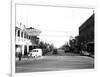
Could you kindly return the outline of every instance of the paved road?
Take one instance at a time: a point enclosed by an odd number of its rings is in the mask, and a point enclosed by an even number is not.
[[[53,54],[53,51],[47,53],[46,55],[49,56],[55,55],[62,56],[66,56],[66,52],[65,54],[64,50],[60,49],[57,49],[57,54]]]
[[[65,51],[61,49],[59,49],[58,48],[57,53],[56,55],[52,53],[54,52],[52,51],[47,53],[46,56],[54,56],[52,55],[56,56],[80,56],[80,54],[77,54],[69,52],[65,53]]]
[[[61,49],[57,49],[59,50],[57,51],[59,56],[66,56],[65,51]]]
[[[22,61],[18,62],[20,61],[16,60],[16,71],[17,73],[28,72],[34,72],[49,71],[61,70],[76,69],[86,69],[84,68],[89,69],[94,68],[94,59],[90,57],[82,56],[44,56],[36,59],[32,58],[26,59],[28,58],[23,58]]]

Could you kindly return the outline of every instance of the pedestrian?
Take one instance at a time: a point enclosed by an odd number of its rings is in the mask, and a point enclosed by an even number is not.
[[[21,47],[18,47],[17,50],[19,61],[21,61],[22,53]]]
[[[20,51],[18,57],[19,57],[19,61],[21,61],[22,53]]]

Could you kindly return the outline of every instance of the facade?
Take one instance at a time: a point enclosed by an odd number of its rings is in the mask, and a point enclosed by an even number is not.
[[[82,46],[90,42],[93,42],[94,44],[94,14],[86,20],[79,28],[79,44]]]
[[[34,46],[38,45],[39,39],[38,37],[41,32],[42,31],[32,28],[25,28],[25,25],[23,25],[20,23],[21,24],[16,24],[15,31],[15,42],[16,40],[15,45],[16,50],[15,48],[16,51],[19,47],[21,50],[20,52],[23,54],[21,55],[27,55],[27,54],[32,48],[32,46]],[[21,27],[16,27],[19,26]],[[18,52],[17,50],[16,53]],[[38,33],[38,34],[37,35],[37,33]]]

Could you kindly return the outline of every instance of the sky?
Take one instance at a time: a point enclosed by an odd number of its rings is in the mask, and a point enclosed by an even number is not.
[[[55,44],[53,45],[58,48],[68,42],[71,36],[74,37],[78,35],[79,33],[79,28],[93,13],[93,9],[89,9],[77,8],[58,7],[42,6],[37,6],[21,5],[17,5],[16,8],[16,22],[20,23],[20,22],[24,24],[27,28],[29,27],[33,27],[42,31],[40,35],[39,36],[40,40],[51,44]]]

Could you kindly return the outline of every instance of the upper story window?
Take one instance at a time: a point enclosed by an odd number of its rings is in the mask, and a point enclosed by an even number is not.
[[[23,32],[21,32],[21,36],[23,39]]]
[[[27,35],[27,40],[28,38],[28,33]]]
[[[18,30],[18,35],[20,38],[20,30]]]
[[[26,38],[26,33],[24,33],[24,38]]]
[[[31,36],[29,36],[29,40],[31,40]]]
[[[17,33],[17,29],[15,29],[15,37]]]
[[[30,40],[30,35],[29,38]]]

